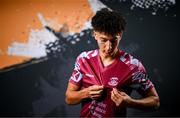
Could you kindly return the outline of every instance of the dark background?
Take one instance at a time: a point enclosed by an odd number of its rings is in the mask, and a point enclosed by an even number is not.
[[[81,31],[86,35],[74,34],[81,40],[73,44],[69,42],[76,39],[72,36],[67,37],[69,38],[63,38],[60,33],[54,33],[60,40],[47,45],[48,56],[40,59],[33,59],[22,64],[16,65],[6,68],[0,70],[0,116],[72,116],[79,116],[80,105],[72,106],[66,105],[64,100],[65,96],[65,92],[69,78],[73,69],[75,60],[77,56],[81,51],[94,49],[97,48],[96,42],[94,40],[91,36],[91,29]],[[177,5],[169,6],[169,10],[159,9],[156,11],[156,15],[152,15],[153,9],[148,9],[136,8],[132,10],[130,2],[119,2],[115,0],[101,0],[105,5],[114,10],[119,10],[123,14],[127,21],[127,28],[120,43],[120,48],[131,54],[143,63],[149,75],[150,79],[154,84],[160,97],[161,105],[158,110],[142,110],[128,109],[128,116],[180,116],[179,105],[179,84],[180,80],[179,75],[180,73],[179,68],[179,35],[178,20]],[[52,47],[58,47],[60,50],[53,50]],[[138,96],[134,91],[133,96],[137,97]]]

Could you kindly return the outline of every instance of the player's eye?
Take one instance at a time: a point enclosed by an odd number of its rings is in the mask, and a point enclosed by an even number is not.
[[[108,41],[103,39],[99,41],[101,42],[99,43],[106,43]]]

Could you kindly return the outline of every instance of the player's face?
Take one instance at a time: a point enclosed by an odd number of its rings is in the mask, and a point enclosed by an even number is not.
[[[97,41],[99,47],[100,53],[104,55],[106,57],[110,57],[114,55],[118,50],[118,46],[122,36],[122,33],[120,33],[116,35],[112,36],[110,35],[108,35],[102,32],[98,32],[94,31],[94,36]]]

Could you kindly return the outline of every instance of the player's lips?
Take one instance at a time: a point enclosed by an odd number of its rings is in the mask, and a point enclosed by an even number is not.
[[[104,52],[106,54],[112,54],[113,52],[113,50],[109,50]]]

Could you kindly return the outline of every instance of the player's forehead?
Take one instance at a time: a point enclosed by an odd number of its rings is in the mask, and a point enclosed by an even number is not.
[[[100,38],[105,39],[109,39],[116,38],[120,36],[120,33],[112,35],[110,34],[106,34],[108,33],[95,31],[93,32]]]

